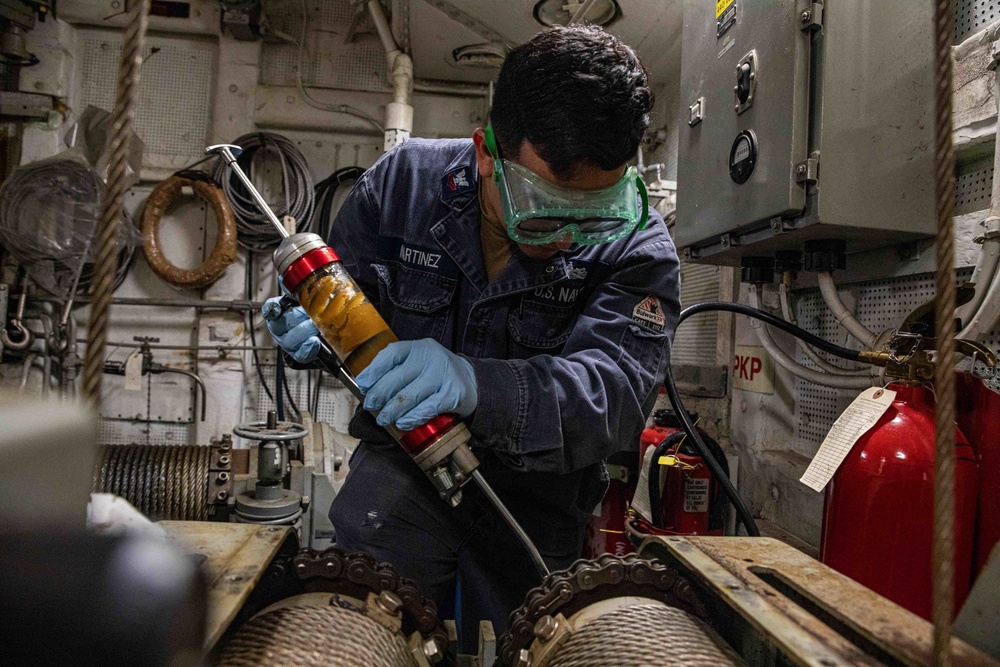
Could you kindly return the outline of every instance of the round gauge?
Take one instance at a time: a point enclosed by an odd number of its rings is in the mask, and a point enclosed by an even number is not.
[[[757,140],[752,130],[745,130],[738,134],[731,148],[729,159],[729,169],[732,180],[738,184],[743,184],[751,177],[757,162],[758,152]]]

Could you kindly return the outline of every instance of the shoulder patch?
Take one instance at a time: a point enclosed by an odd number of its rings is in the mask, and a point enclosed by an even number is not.
[[[633,310],[632,317],[633,321],[637,324],[645,328],[658,333],[663,333],[665,325],[665,319],[659,299],[654,296],[648,296],[638,303]]]
[[[471,191],[474,187],[471,172],[472,167],[461,167],[445,174],[442,180],[442,186],[441,195],[444,200]]]

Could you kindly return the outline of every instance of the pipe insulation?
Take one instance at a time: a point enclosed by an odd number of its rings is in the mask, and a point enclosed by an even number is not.
[[[755,329],[761,344],[777,364],[797,377],[806,381],[828,387],[840,389],[863,389],[873,386],[873,381],[876,376],[868,375],[836,375],[805,367],[797,362],[775,343],[765,325],[753,319],[751,325]],[[762,287],[758,286],[750,291],[751,307],[760,309]]]
[[[838,323],[842,326],[855,338],[869,349],[874,349],[878,336],[863,325],[845,305],[838,294],[832,275],[829,271],[821,271],[816,274],[822,296]]]
[[[93,474],[92,490],[96,493],[109,493],[122,497],[153,521],[170,520],[207,521],[209,517],[208,486],[212,448],[207,446],[137,445],[112,445],[100,447]]]
[[[386,115],[384,135],[384,150],[386,151],[410,139],[413,127],[413,108],[410,103],[410,94],[413,84],[414,75],[412,59],[399,48],[391,29],[380,1],[376,0],[368,0],[367,6],[380,39],[386,52],[387,63],[391,73],[393,89],[393,100],[386,107]]]

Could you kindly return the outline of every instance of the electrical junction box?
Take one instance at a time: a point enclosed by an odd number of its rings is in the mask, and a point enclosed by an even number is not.
[[[686,259],[716,264],[737,264],[743,255],[771,256],[779,249],[802,249],[805,241],[818,238],[846,238],[850,252],[908,241],[934,234],[934,115],[932,3],[903,0],[829,0],[824,3],[790,0],[685,0],[683,31],[676,243]]]

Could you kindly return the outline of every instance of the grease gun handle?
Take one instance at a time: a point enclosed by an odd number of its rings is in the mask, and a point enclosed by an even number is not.
[[[282,238],[287,238],[289,233],[237,162],[237,158],[244,150],[238,145],[220,144],[207,147],[204,152],[208,155],[217,155],[223,158],[248,191],[257,205],[270,221]]]

